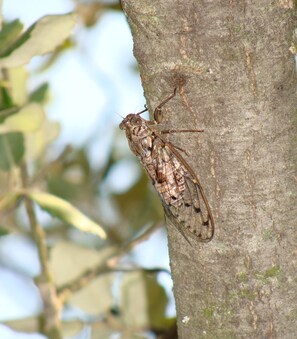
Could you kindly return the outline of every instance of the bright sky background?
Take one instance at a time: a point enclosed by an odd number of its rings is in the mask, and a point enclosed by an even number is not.
[[[65,53],[49,71],[34,75],[30,80],[30,88],[35,88],[44,81],[49,82],[53,100],[47,107],[47,113],[50,119],[61,122],[62,132],[55,145],[59,149],[69,143],[76,145],[81,145],[92,139],[90,152],[95,166],[100,166],[104,161],[109,146],[115,133],[113,126],[118,125],[121,120],[120,115],[124,116],[129,113],[141,110],[145,102],[139,76],[136,72],[131,72],[131,68],[136,64],[132,54],[133,46],[131,34],[123,13],[106,13],[95,27],[88,29],[78,25],[76,29],[77,48]],[[37,314],[41,307],[41,303],[38,292],[30,277],[35,275],[40,270],[35,245],[24,236],[15,234],[0,238],[0,322],[11,319],[15,319]],[[66,13],[72,10],[74,2],[67,0],[3,0],[3,15],[6,20],[20,19],[27,27],[44,15]],[[151,237],[150,241],[142,244],[134,250],[133,255],[136,262],[147,267],[158,266],[169,267],[167,253],[167,240],[164,232],[159,231]],[[30,335],[12,332],[6,327],[0,325],[0,338],[10,339],[31,338],[44,338],[39,335]],[[133,171],[130,165],[124,162],[115,172],[110,183],[114,183],[116,178],[121,171]],[[160,278],[169,291],[172,287],[171,279],[165,275]],[[41,59],[35,58],[29,66],[32,71],[39,65]],[[173,300],[171,295],[172,306],[169,311],[170,315],[174,314]],[[15,272],[26,272],[27,278]],[[163,253],[159,252],[160,247],[164,249]]]

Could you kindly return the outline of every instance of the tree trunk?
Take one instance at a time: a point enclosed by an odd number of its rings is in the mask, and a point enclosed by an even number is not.
[[[179,337],[184,339],[209,338],[297,338],[297,312],[296,253],[297,233],[296,154],[297,145],[296,130],[296,83],[294,57],[290,51],[295,27],[295,6],[291,0],[233,1],[212,1],[190,0],[185,1],[125,0],[122,4],[132,30],[134,41],[134,52],[138,62],[144,90],[150,111],[179,85],[179,94],[166,105],[164,128],[189,128],[204,129],[205,133],[169,136],[172,143],[187,150],[190,155],[187,160],[197,174],[203,186],[215,217],[216,229],[214,239],[209,243],[194,243],[192,248],[172,225],[168,225],[170,257],[177,311]]]

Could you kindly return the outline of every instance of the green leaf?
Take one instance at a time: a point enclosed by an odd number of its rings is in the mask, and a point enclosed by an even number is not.
[[[26,159],[36,159],[44,153],[45,148],[59,136],[60,130],[60,125],[59,123],[47,120],[44,120],[42,126],[35,132],[26,134],[25,144],[26,152]]]
[[[0,133],[15,132],[25,132],[23,133],[33,132],[37,131],[41,126],[45,119],[45,115],[42,106],[36,103],[31,103],[20,109],[18,113],[10,116],[5,120],[4,124],[0,125]]]
[[[48,83],[43,83],[43,84],[39,86],[36,90],[31,93],[29,99],[30,102],[44,103],[46,99],[48,93],[49,85]]]
[[[3,87],[0,87],[0,108],[1,110],[11,108],[15,106],[13,102],[13,100],[7,88]]]
[[[84,232],[92,233],[106,240],[106,233],[101,226],[94,222],[68,202],[62,199],[50,194],[41,192],[28,192],[24,193],[28,196],[38,204],[41,208],[45,210],[53,216],[56,217],[62,221],[75,227]]]
[[[66,241],[59,241],[51,248],[50,263],[50,267],[54,277],[55,283],[59,286],[66,284],[77,278],[78,272],[82,272],[93,269],[100,266],[104,267],[106,262],[115,252],[115,247],[112,246],[103,248],[98,250],[88,248]],[[86,285],[72,295],[67,301],[67,303],[80,309],[90,314],[104,313],[113,306],[113,298],[110,287],[115,279],[115,273],[113,273],[100,275],[97,279],[93,279]]]
[[[126,311],[123,315],[123,320],[126,326],[132,326],[142,328],[155,328],[160,329],[168,327],[168,322],[165,313],[168,300],[165,290],[157,281],[156,276],[147,275],[145,272],[134,272],[125,275],[122,283],[121,298],[120,297],[121,302],[120,307]]]
[[[21,66],[23,67],[18,67],[7,69],[7,77],[9,81],[8,87],[10,96],[12,101],[15,106],[21,107],[27,103],[28,101],[28,92],[27,88],[28,82],[28,72],[25,67]]]
[[[5,109],[1,110],[0,111],[0,124],[2,124],[5,120],[7,118],[10,116],[14,115],[15,114],[19,111],[19,108],[17,107],[12,107],[10,108]]]
[[[9,192],[4,195],[4,196],[0,198],[0,212],[10,208],[15,204],[20,195],[20,193],[18,192]]]
[[[42,18],[30,27],[20,38],[16,40],[14,44],[0,56],[0,67],[6,67],[8,68],[20,66],[28,63],[32,57],[45,54],[51,52],[65,40],[70,34],[76,22],[76,14],[70,13],[71,14],[59,15],[49,15]]]
[[[0,53],[4,53],[2,52],[17,39],[21,33],[23,29],[23,24],[17,19],[9,23],[5,24],[4,24],[2,29],[0,32]]]
[[[9,232],[7,229],[6,229],[0,226],[0,237],[4,236],[10,233]]]
[[[17,39],[0,54],[0,58],[4,58],[8,56],[15,50],[24,44],[30,37],[30,35],[32,31],[34,28],[35,24],[33,24],[30,28]],[[17,66],[21,66],[23,65],[19,65]]]
[[[25,151],[24,146],[24,138],[22,134],[20,133],[8,133],[0,135],[0,167],[1,169],[7,171],[9,170],[20,162],[23,156]]]

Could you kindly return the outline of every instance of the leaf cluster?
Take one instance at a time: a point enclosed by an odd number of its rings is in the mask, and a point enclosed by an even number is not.
[[[116,216],[111,223],[103,214],[101,205],[106,195],[103,184],[114,166],[122,160],[115,147],[112,148],[105,166],[99,170],[92,167],[88,154],[87,148],[74,149],[68,145],[54,160],[49,160],[47,152],[59,135],[61,130],[60,124],[47,118],[45,107],[50,97],[50,87],[48,83],[43,83],[32,92],[28,92],[27,83],[30,75],[26,67],[32,58],[51,52],[53,56],[63,46],[74,46],[70,41],[70,35],[77,20],[77,14],[70,13],[63,15],[51,15],[43,17],[25,31],[22,22],[16,20],[4,24],[0,34],[0,214],[1,218],[0,237],[6,237],[16,232],[35,241],[38,252],[41,268],[39,276],[34,277],[36,285],[39,289],[44,305],[50,304],[51,310],[48,314],[46,308],[40,311],[40,322],[30,321],[30,331],[39,331],[44,333],[50,338],[56,338],[77,333],[81,328],[81,320],[73,320],[70,326],[65,326],[61,319],[54,323],[51,318],[52,314],[60,314],[60,310],[67,304],[83,310],[87,315],[100,317],[94,322],[93,331],[107,336],[117,330],[123,333],[140,332],[152,330],[159,334],[174,326],[174,320],[165,318],[165,310],[168,300],[164,290],[157,281],[157,275],[161,269],[147,269],[137,266],[122,267],[121,260],[126,255],[151,232],[135,234],[149,219],[152,225],[157,224],[162,216],[161,209],[152,191],[148,189],[148,182],[143,171],[128,191],[121,193],[110,191],[108,200]],[[119,277],[119,272],[125,272],[118,293],[121,297],[116,299],[112,292],[112,286]],[[56,302],[52,301],[44,291],[45,285],[55,294]],[[46,211],[50,218],[45,221],[40,209]],[[20,322],[9,322],[10,327],[19,327]],[[48,322],[52,324],[51,328],[47,329]],[[23,219],[24,210],[27,215]]]

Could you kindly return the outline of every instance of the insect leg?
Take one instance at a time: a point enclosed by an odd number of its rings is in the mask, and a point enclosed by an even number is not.
[[[171,146],[179,150],[188,156],[189,156],[189,153],[184,149],[172,144],[171,142],[167,141],[167,146],[169,144]]]
[[[140,115],[145,112],[149,110],[148,109],[145,103],[144,108],[145,106],[144,110],[140,111],[141,112],[136,113],[136,115]]]
[[[175,88],[173,94],[172,94],[164,100],[155,108],[154,113],[154,120],[158,123],[160,123],[162,120],[162,107],[177,94],[176,93],[177,88]]]
[[[194,130],[190,129],[178,130],[170,129],[172,130],[163,130],[159,133],[164,134],[177,133],[192,132],[204,132],[204,130]]]

